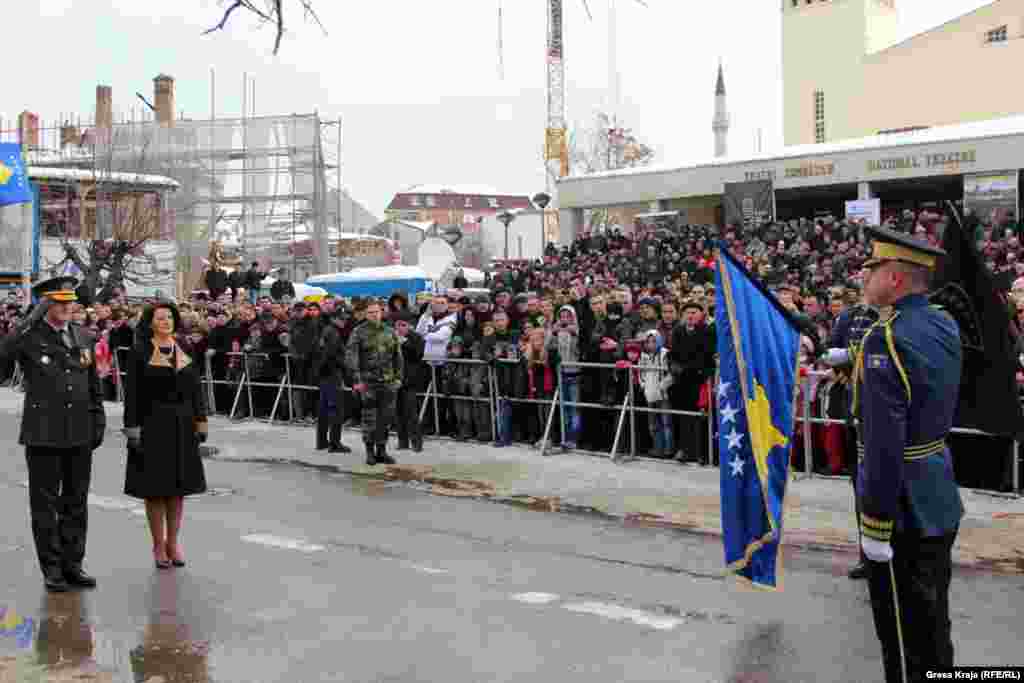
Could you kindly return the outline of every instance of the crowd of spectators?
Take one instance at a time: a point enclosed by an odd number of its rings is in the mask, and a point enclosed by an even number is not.
[[[582,233],[569,247],[549,246],[542,261],[498,263],[488,275],[487,291],[457,289],[408,301],[398,292],[388,300],[386,318],[412,320],[405,335],[422,337],[424,353],[407,374],[409,388],[423,394],[431,385],[440,398],[425,407],[424,432],[505,445],[515,442],[536,445],[544,435],[555,390],[565,403],[552,420],[550,440],[566,449],[609,451],[616,434],[618,411],[628,400],[640,411],[623,425],[618,450],[680,461],[711,462],[708,415],[715,405],[709,382],[715,373],[714,283],[713,242],[720,239],[803,322],[802,366],[817,380],[810,385],[812,416],[842,417],[846,379],[816,363],[840,311],[858,303],[867,246],[861,226],[827,216],[751,227],[666,226]],[[318,404],[315,388],[328,371],[323,363],[323,333],[331,326],[344,341],[361,322],[366,302],[328,296],[317,301],[278,300],[230,290],[213,300],[203,296],[178,303],[183,318],[178,343],[194,358],[209,358],[217,411],[250,417],[249,400],[235,401],[237,385],[246,370],[253,387],[251,417],[270,417],[288,358],[293,384],[311,388],[294,391],[293,419],[314,422]],[[115,349],[130,347],[143,304],[119,296],[76,309],[75,319],[97,335],[96,363],[110,401],[116,398]],[[1011,307],[1024,293],[1024,254],[1021,249],[1021,224],[985,225],[969,214],[964,220],[992,272],[1005,276]],[[836,431],[845,427],[815,425],[812,468],[831,475],[846,472],[855,460]],[[888,225],[939,245],[951,217],[940,211],[903,212],[887,220]],[[0,333],[6,333],[27,308],[14,291],[0,314]],[[346,411],[350,420],[359,421],[358,395],[349,394]],[[802,430],[798,430],[794,459],[802,468]],[[286,401],[279,401],[276,419],[287,417]],[[667,409],[691,413],[672,416],[652,411]]]

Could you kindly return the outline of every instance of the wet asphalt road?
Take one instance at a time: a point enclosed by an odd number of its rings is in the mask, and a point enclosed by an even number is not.
[[[864,584],[844,578],[852,557],[789,552],[783,594],[749,592],[722,578],[719,541],[668,530],[632,527],[592,517],[536,512],[475,500],[431,496],[406,486],[282,466],[207,461],[208,482],[219,493],[188,500],[183,541],[188,567],[157,573],[152,564],[141,506],[122,495],[123,459],[117,438],[111,440],[95,457],[87,567],[101,585],[92,592],[47,596],[42,588],[29,534],[25,462],[20,450],[10,444],[0,466],[0,606],[43,625],[21,649],[14,636],[0,637],[0,655],[15,655],[20,666],[70,664],[112,673],[117,681],[279,681],[444,681],[448,683],[495,681],[743,681],[748,682],[876,681],[882,673]],[[958,664],[1022,664],[1019,609],[1024,603],[1024,578],[957,574],[951,595]],[[0,430],[13,433],[14,417],[0,416]]]

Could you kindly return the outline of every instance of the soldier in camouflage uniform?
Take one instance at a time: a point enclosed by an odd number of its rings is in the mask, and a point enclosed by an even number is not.
[[[386,453],[386,444],[390,425],[394,419],[396,394],[402,383],[404,364],[400,341],[392,329],[383,323],[383,305],[377,301],[370,301],[366,306],[365,316],[366,322],[354,330],[349,340],[347,350],[347,364],[353,376],[353,390],[362,397],[362,418],[363,438],[367,451],[367,464],[394,464],[394,460]]]

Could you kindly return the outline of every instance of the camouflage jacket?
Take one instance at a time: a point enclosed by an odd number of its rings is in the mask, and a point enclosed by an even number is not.
[[[399,339],[391,328],[382,323],[365,322],[353,331],[347,344],[346,364],[351,372],[354,384],[380,384],[393,385],[396,389],[401,385],[404,368],[404,362]]]

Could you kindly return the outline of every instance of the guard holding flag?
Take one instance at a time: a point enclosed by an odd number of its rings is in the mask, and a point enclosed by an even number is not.
[[[73,302],[77,301],[74,278],[59,277],[36,284],[32,293],[40,300],[26,320],[0,344],[0,358],[17,360],[23,369],[26,389],[19,441],[26,447],[32,527],[38,557],[47,589],[52,592],[66,591],[70,586],[94,587],[97,582],[82,569],[86,546],[87,518],[87,499],[91,475],[92,452],[101,445],[106,426],[101,387],[94,364],[93,339],[77,324],[70,322]]]
[[[937,263],[944,252],[893,231],[868,227],[874,245],[863,292],[867,303],[888,311],[865,334],[854,365],[854,408],[862,423],[858,489],[863,552],[869,561],[869,586],[876,631],[881,643],[886,680],[890,683],[924,680],[925,671],[954,665],[948,599],[952,561],[952,547],[964,512],[946,440],[952,426],[961,376],[962,348],[957,324],[948,314],[931,306],[926,295]]]

